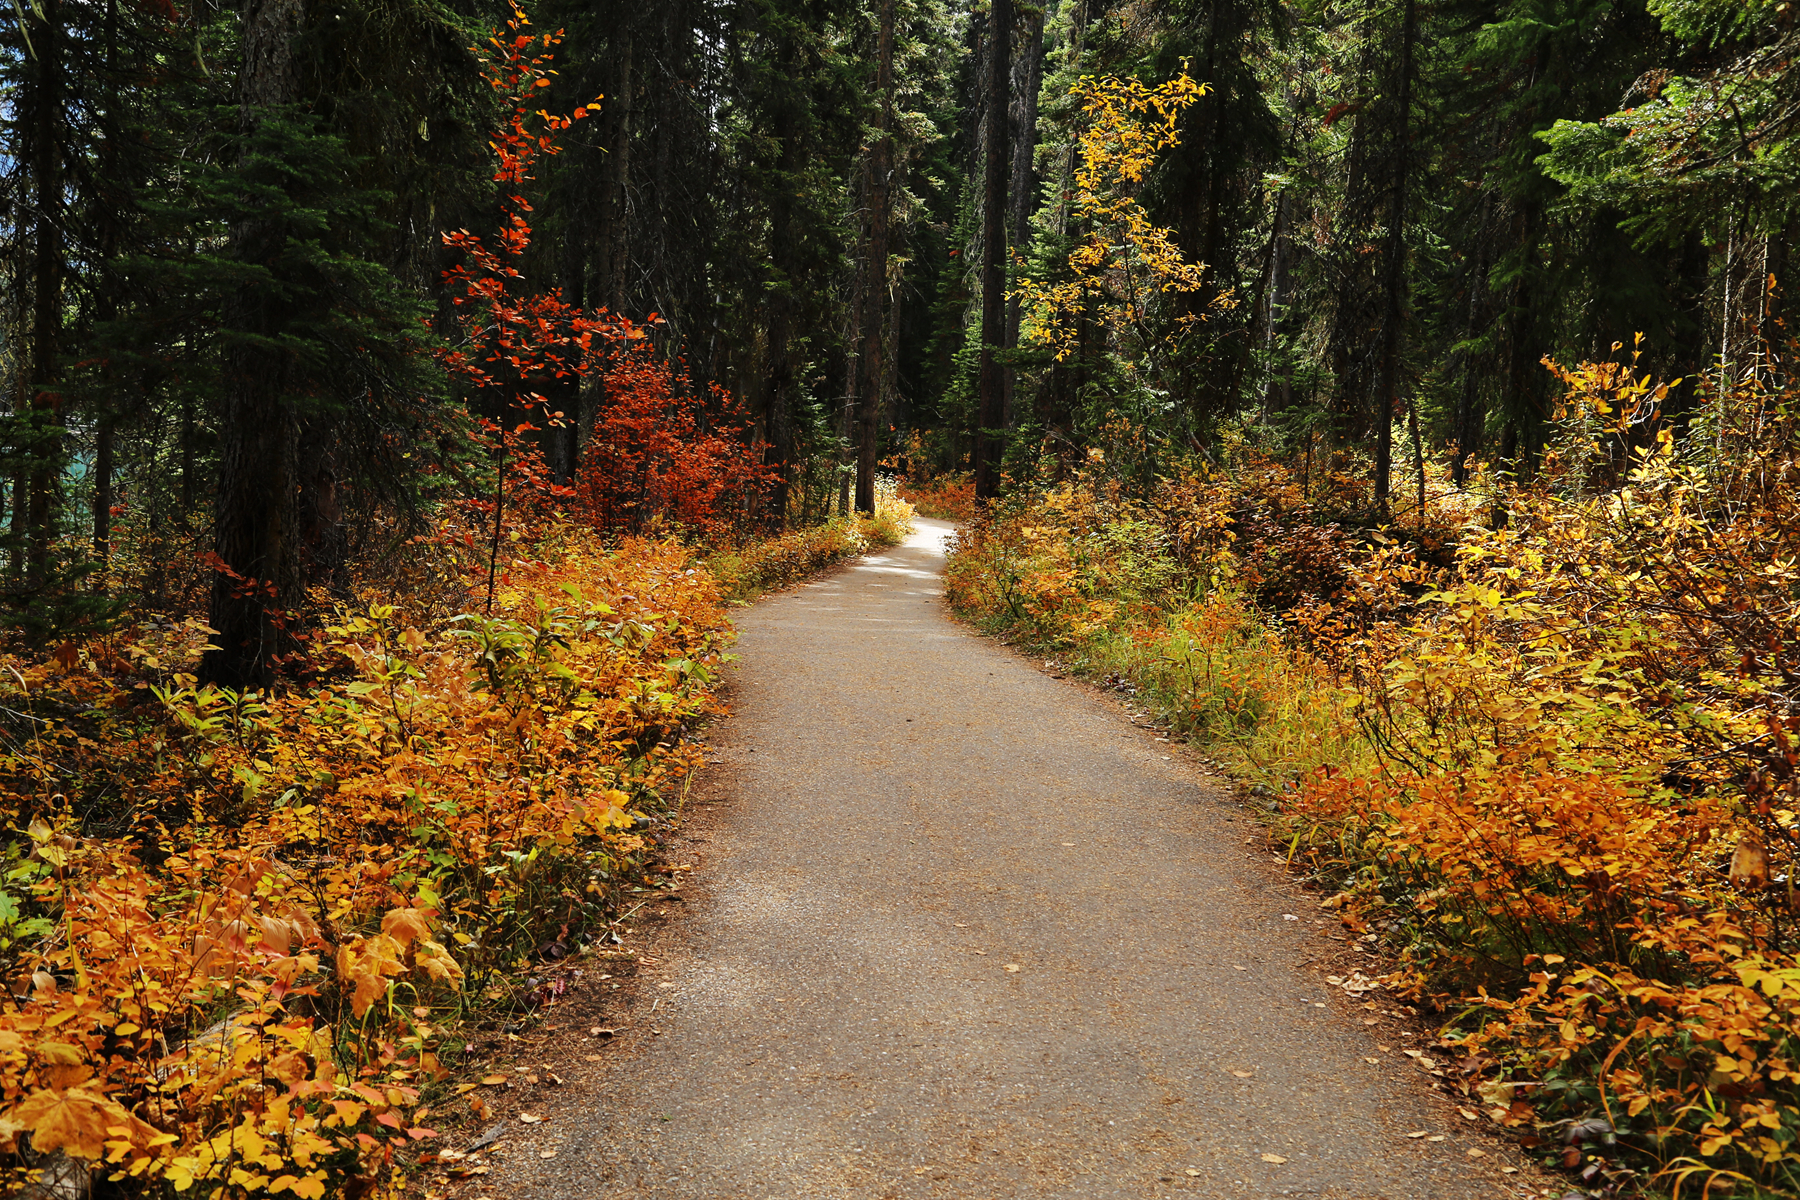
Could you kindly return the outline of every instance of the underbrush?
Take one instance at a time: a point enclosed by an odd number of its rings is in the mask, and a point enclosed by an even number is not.
[[[16,999],[0,1016],[0,1184],[109,1179],[127,1195],[398,1196],[420,1151],[432,1147],[431,1115],[484,1110],[457,1080],[462,1047],[474,1027],[517,1019],[545,1001],[532,970],[604,935],[680,810],[730,633],[724,606],[906,535],[911,509],[887,496],[876,515],[790,533],[705,562],[678,541],[626,537],[607,549],[582,525],[522,526],[496,571],[492,609],[479,603],[484,563],[462,562],[470,611],[449,615],[437,591],[406,605],[377,598],[339,607],[311,642],[309,681],[279,692],[237,693],[195,683],[208,632],[198,620],[155,618],[39,660],[15,653],[0,661],[0,798],[14,831],[0,888],[0,962]]]
[[[1242,451],[1228,470],[1180,470],[1148,491],[1127,489],[1097,457],[1078,481],[1006,504],[964,533],[951,556],[946,592],[964,614],[1096,677],[1153,697],[1173,726],[1206,744],[1267,798],[1274,839],[1354,931],[1384,939],[1400,964],[1382,983],[1443,1013],[1443,1047],[1462,1061],[1445,1079],[1529,1146],[1543,1147],[1597,1196],[1655,1183],[1690,1194],[1800,1196],[1800,906],[1793,879],[1800,848],[1800,714],[1790,696],[1800,672],[1800,609],[1793,601],[1792,563],[1800,560],[1800,397],[1745,388],[1710,401],[1683,441],[1657,431],[1655,386],[1615,363],[1571,370],[1552,468],[1529,488],[1489,483],[1479,497],[1434,479],[1428,506],[1401,528],[1331,520],[1286,466]]]
[[[725,600],[744,604],[767,592],[790,586],[833,564],[868,552],[871,548],[897,545],[910,531],[914,509],[904,500],[887,493],[878,496],[875,515],[837,515],[823,522],[750,543],[737,549],[715,552],[706,559],[709,571],[718,579]]]
[[[386,602],[346,607],[324,635],[322,678],[279,695],[197,688],[190,672],[206,639],[199,622],[150,622],[38,664],[9,658],[2,680],[4,802],[23,837],[11,846],[0,907],[0,941],[15,1002],[0,1013],[0,1167],[10,1189],[46,1168],[67,1179],[81,1162],[136,1194],[363,1196],[402,1189],[408,1145],[430,1140],[429,1113],[446,1100],[467,1016],[526,1011],[541,1000],[522,982],[533,963],[570,954],[605,923],[680,800],[700,753],[687,735],[711,708],[710,684],[729,635],[715,582],[675,543],[627,539],[611,552],[569,544],[554,564],[514,560],[492,611],[436,620]]]
[[[973,476],[965,472],[941,475],[920,481],[904,480],[899,485],[899,497],[909,503],[919,515],[934,519],[964,521],[972,519],[977,513]]]

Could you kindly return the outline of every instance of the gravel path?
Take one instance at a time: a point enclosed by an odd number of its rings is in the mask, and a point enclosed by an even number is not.
[[[1318,963],[1333,950],[1315,903],[1287,889],[1248,848],[1258,830],[1224,792],[1113,707],[947,620],[938,591],[946,524],[926,521],[906,545],[742,613],[735,715],[713,733],[730,802],[710,832],[700,901],[643,989],[635,1020],[659,1029],[562,1102],[478,1189],[488,1197],[801,1200],[1301,1196],[1457,1199],[1520,1194],[1497,1170],[1507,1153],[1426,1090],[1394,1029],[1368,1030],[1369,1013],[1325,984]]]

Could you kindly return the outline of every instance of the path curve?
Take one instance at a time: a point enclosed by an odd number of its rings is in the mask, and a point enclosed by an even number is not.
[[[481,1191],[522,1197],[793,1200],[1302,1196],[1442,1199],[1505,1196],[1494,1146],[1424,1094],[1397,1045],[1387,1055],[1308,963],[1325,950],[1316,909],[1287,897],[1244,848],[1258,831],[1224,793],[1107,705],[947,620],[938,584],[947,525],[923,520],[904,545],[742,613],[735,715],[713,732],[732,798],[704,865],[712,896],[689,917],[680,957],[663,960],[655,1037],[600,1076],[595,1110],[560,1114],[549,1160],[522,1145]]]

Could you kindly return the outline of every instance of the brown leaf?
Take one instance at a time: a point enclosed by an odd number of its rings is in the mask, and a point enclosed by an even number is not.
[[[1268,1153],[1264,1153],[1260,1155],[1261,1160],[1267,1163],[1280,1164],[1287,1162],[1286,1158],[1279,1155]]]
[[[11,1130],[31,1132],[33,1150],[42,1154],[62,1148],[75,1157],[98,1159],[105,1155],[105,1140],[109,1126],[128,1126],[131,1122],[130,1115],[116,1102],[81,1090],[65,1092],[40,1091],[29,1097],[0,1119],[0,1123]]]
[[[1730,882],[1741,891],[1760,891],[1768,885],[1770,874],[1769,856],[1759,835],[1753,832],[1747,832],[1741,835],[1733,855],[1730,870]]]

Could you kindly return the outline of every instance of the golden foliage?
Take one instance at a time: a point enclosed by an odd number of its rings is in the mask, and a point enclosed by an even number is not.
[[[508,978],[545,930],[599,923],[647,847],[644,832],[678,801],[698,754],[686,732],[713,707],[708,688],[727,639],[717,585],[678,544],[627,539],[611,552],[572,539],[556,563],[513,559],[495,612],[436,621],[386,602],[345,609],[327,633],[319,681],[281,695],[236,694],[196,685],[185,669],[204,639],[191,624],[94,643],[64,661],[7,664],[19,686],[5,704],[32,719],[4,759],[4,791],[32,853],[14,859],[0,903],[0,930],[23,1001],[0,1013],[0,1178],[15,1186],[58,1150],[139,1187],[246,1196],[398,1192],[406,1147],[432,1136],[419,1105],[464,1008],[513,1000]],[[78,837],[65,790],[78,778],[98,779],[130,796],[129,830]]]
[[[1021,278],[1017,291],[1023,308],[1022,340],[1053,345],[1058,362],[1076,350],[1083,320],[1095,320],[1117,336],[1136,339],[1140,352],[1153,354],[1165,344],[1171,348],[1197,317],[1185,313],[1159,338],[1151,333],[1150,307],[1162,294],[1199,292],[1204,286],[1207,265],[1185,260],[1172,230],[1155,225],[1137,198],[1145,176],[1162,151],[1180,143],[1178,127],[1183,112],[1210,89],[1187,75],[1183,73],[1153,88],[1135,79],[1081,77],[1070,90],[1080,101],[1086,120],[1079,134],[1071,221],[1083,234],[1067,258],[1068,278],[1056,282]],[[1213,301],[1220,308],[1231,304],[1228,296]]]
[[[1567,390],[1551,468],[1529,488],[1490,484],[1509,518],[1497,527],[1471,520],[1443,536],[1445,518],[1486,508],[1440,495],[1419,529],[1349,532],[1318,519],[1269,462],[1249,456],[1230,471],[1162,481],[1137,500],[1085,479],[1001,511],[960,543],[948,592],[962,609],[1152,693],[1177,725],[1231,749],[1240,768],[1270,788],[1277,838],[1298,867],[1339,887],[1330,903],[1356,931],[1387,940],[1403,966],[1383,983],[1452,1013],[1443,1032],[1492,1118],[1547,1143],[1574,1121],[1595,1121],[1623,1149],[1575,1147],[1563,1153],[1619,1177],[1644,1166],[1671,1181],[1745,1182],[1772,1194],[1800,1194],[1800,898],[1800,717],[1793,682],[1800,677],[1800,397],[1746,385],[1707,400],[1684,437],[1671,437],[1657,410],[1669,387],[1618,363],[1558,370]],[[1279,610],[1247,611],[1248,595],[1279,600]]]

